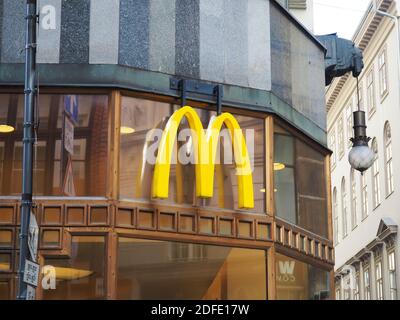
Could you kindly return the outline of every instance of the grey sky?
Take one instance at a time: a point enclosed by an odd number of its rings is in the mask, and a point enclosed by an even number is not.
[[[314,31],[316,35],[319,35],[337,32],[339,36],[347,39],[351,39],[371,0],[314,0]]]

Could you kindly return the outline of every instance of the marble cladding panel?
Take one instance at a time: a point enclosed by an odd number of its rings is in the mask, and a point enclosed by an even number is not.
[[[58,63],[60,59],[61,14],[61,0],[39,0],[38,3],[40,17],[38,31],[38,44],[37,61],[40,63]]]
[[[150,42],[149,40],[150,0],[143,0],[139,1],[135,0],[120,0],[119,35],[119,64],[144,69],[149,69],[149,48]]]
[[[176,36],[175,29],[175,17],[176,19],[175,10],[175,0],[150,0],[150,20],[149,35],[150,33],[149,48],[149,66],[151,70],[170,74],[175,74],[175,40]]]
[[[61,34],[60,59],[60,63],[67,63],[84,64],[89,62],[89,39],[90,31],[89,33],[90,23],[90,0],[62,0],[61,17]]]
[[[176,23],[175,27],[176,32],[175,51],[175,70],[177,75],[193,78],[200,78],[200,15],[199,0],[176,0]]]
[[[119,29],[119,8],[120,0],[91,0],[90,21],[90,39],[89,46],[90,50],[89,55],[89,63],[94,64],[118,64],[118,51]]]
[[[25,59],[25,53],[24,49],[25,45],[25,21],[24,17],[25,13],[25,0],[2,0],[2,20],[1,53],[1,63],[23,63]]]
[[[324,52],[314,44],[305,34],[274,6],[271,6],[271,46],[272,86],[272,92],[278,96],[295,109],[318,125],[322,129],[326,129],[326,115],[324,95]]]

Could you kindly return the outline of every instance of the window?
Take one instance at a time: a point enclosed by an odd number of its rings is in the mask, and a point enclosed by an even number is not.
[[[371,291],[370,268],[369,266],[365,266],[364,269],[364,300],[371,300]]]
[[[344,279],[344,283],[345,285],[343,292],[344,290],[344,300],[351,300],[351,277],[350,275]]]
[[[347,144],[348,148],[350,148],[352,147],[352,143],[351,139],[353,136],[353,112],[352,107],[353,109],[353,105],[351,102],[346,109],[347,127]]]
[[[276,289],[277,300],[328,300],[330,297],[330,279],[329,272],[326,271],[292,258],[277,253],[276,258]]]
[[[336,133],[334,129],[333,129],[329,135],[329,138],[330,148],[332,152],[331,159],[331,167],[334,168],[336,164]]]
[[[338,122],[338,137],[339,157],[342,158],[344,154],[344,133],[343,118],[341,115]]]
[[[107,175],[98,173],[107,171],[108,129],[108,97],[101,95],[73,95],[41,94],[40,98],[39,113],[40,126],[38,132],[38,141],[35,147],[34,182],[34,196],[106,196]],[[6,123],[14,128],[14,132],[0,134],[0,195],[7,196],[20,195],[22,188],[22,147],[23,125],[23,108],[24,96],[16,94],[0,94],[0,123]],[[64,141],[62,132],[67,125],[73,133],[72,143],[68,144]],[[72,116],[65,110],[73,104],[75,110]],[[73,181],[67,185],[66,180]],[[66,178],[72,176],[72,180]]]
[[[382,97],[388,92],[387,75],[387,58],[386,49],[379,54],[378,59],[379,79],[380,96]]]
[[[367,75],[367,106],[369,115],[372,115],[376,109],[375,95],[374,76],[374,69],[372,68]]]
[[[368,215],[368,209],[369,211],[368,202],[368,189],[366,176],[366,172],[364,172],[361,176],[360,180],[361,180],[361,188],[362,212],[362,219],[364,220]]]
[[[384,294],[383,281],[382,264],[382,260],[379,260],[375,262],[375,268],[376,284],[377,296],[377,300],[384,300]]]
[[[351,169],[350,177],[351,183],[351,219],[352,227],[353,229],[357,227],[357,222],[358,224],[357,217],[357,192],[356,187],[355,170],[353,169]]]
[[[341,186],[342,204],[342,213],[343,233],[343,238],[347,237],[348,233],[348,214],[347,203],[347,199],[346,182],[344,177],[342,180]]]
[[[333,211],[334,223],[333,228],[334,226],[334,242],[336,246],[339,242],[339,228],[338,209],[338,205],[337,190],[338,189],[334,188],[333,195]]]
[[[267,300],[267,293],[266,256],[263,250],[246,249],[186,243],[156,241],[119,237],[118,242],[117,277],[117,299],[122,300]]]
[[[394,189],[393,165],[392,150],[392,141],[391,128],[389,123],[388,121],[385,125],[384,133],[385,153],[385,159],[386,187],[386,192],[387,196],[388,196],[393,193]]]
[[[340,299],[341,301],[341,291],[339,286],[338,288],[336,288],[335,296],[335,300],[339,301]]]
[[[354,296],[354,300],[360,300],[360,273],[358,272],[357,271],[355,279]]]
[[[381,200],[380,181],[379,164],[379,160],[378,147],[376,138],[374,138],[372,142],[372,149],[375,153],[375,157],[374,162],[372,168],[372,175],[373,195],[373,202],[374,208],[378,207],[380,204]]]
[[[325,160],[326,156],[291,134],[286,130],[275,124],[274,147],[274,159],[275,167],[274,177],[275,199],[275,208],[277,216],[291,223],[299,226],[314,233],[327,238],[328,234],[327,203],[327,189],[325,173]]]
[[[53,268],[56,279],[56,289],[43,290],[43,300],[81,300],[106,299],[106,287],[105,264],[106,259],[105,250],[106,246],[104,237],[100,236],[73,236],[71,246],[70,258],[61,257],[47,258],[45,261],[46,266]]]
[[[393,300],[397,300],[397,293],[396,274],[396,269],[395,252],[393,251],[389,253],[388,252],[388,257],[389,275],[390,295],[390,299]]]
[[[128,129],[121,133],[120,146],[120,175],[119,179],[120,193],[120,199],[135,200],[150,202],[160,200],[152,198],[151,190],[155,159],[157,156],[158,144],[169,118],[179,107],[166,103],[129,97],[121,97],[121,113],[124,115],[121,120],[121,127]],[[184,118],[178,129],[177,138],[173,148],[169,184],[169,198],[161,201],[169,204],[188,205],[238,210],[237,175],[228,131],[221,132],[220,140],[229,143],[229,148],[222,148],[226,143],[220,144],[220,160],[227,154],[232,161],[228,160],[220,165],[216,165],[214,194],[212,199],[201,199],[197,197],[195,188],[196,182],[194,162],[193,141],[186,118]],[[249,152],[250,160],[254,165],[253,178],[255,207],[253,211],[260,213],[265,213],[264,136],[264,119],[234,115],[243,130]],[[208,128],[209,122],[216,112],[203,108],[195,108],[204,128]]]

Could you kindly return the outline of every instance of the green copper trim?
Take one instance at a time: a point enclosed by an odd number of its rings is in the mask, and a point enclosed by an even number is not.
[[[170,81],[171,75],[117,65],[47,64],[38,64],[40,86],[63,87],[86,87],[117,88],[169,96],[179,98],[180,92],[170,89]],[[276,96],[272,92],[229,85],[224,84],[224,105],[232,107],[275,114],[295,127],[323,146],[327,147],[327,138],[326,131]],[[0,64],[0,86],[22,86],[24,82],[24,64]],[[213,101],[198,97],[188,95],[189,99],[203,102],[212,103]]]

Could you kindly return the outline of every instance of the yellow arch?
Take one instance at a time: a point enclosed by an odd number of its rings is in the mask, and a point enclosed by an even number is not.
[[[169,188],[170,166],[174,144],[176,139],[178,129],[183,117],[187,118],[189,126],[197,135],[192,137],[194,148],[196,184],[196,197],[209,198],[213,196],[215,161],[219,134],[223,124],[229,129],[234,151],[238,183],[238,207],[244,209],[250,209],[254,208],[254,195],[251,165],[245,140],[241,129],[236,119],[229,113],[225,113],[215,118],[207,130],[206,135],[200,119],[195,110],[189,106],[185,106],[174,113],[169,120],[163,133],[159,148],[154,172],[152,188],[152,196],[155,198],[167,199],[169,192]]]

